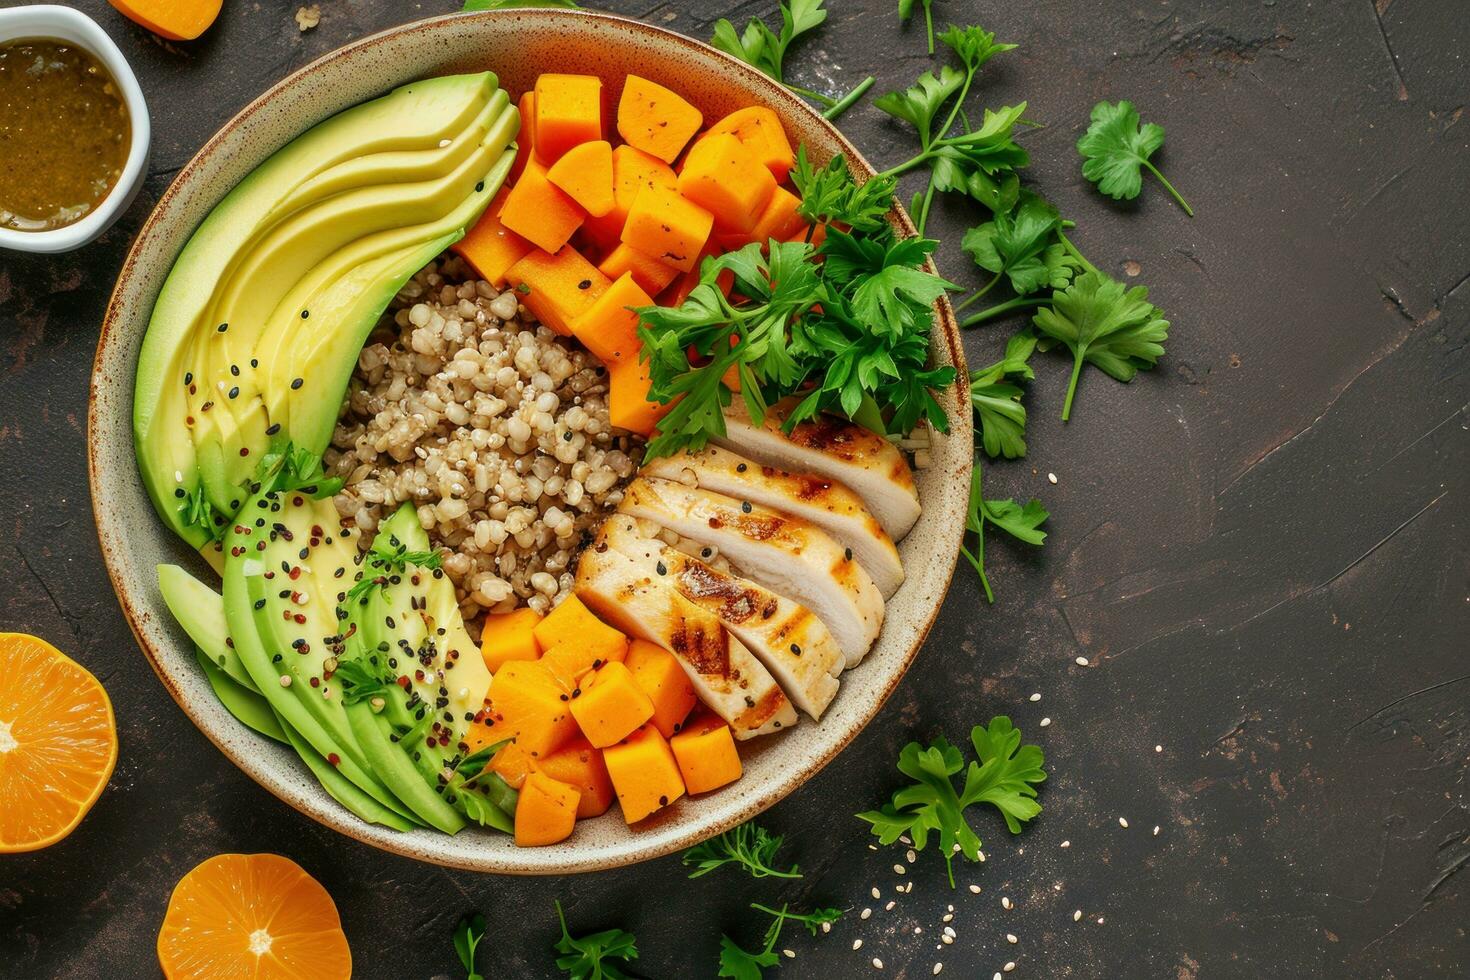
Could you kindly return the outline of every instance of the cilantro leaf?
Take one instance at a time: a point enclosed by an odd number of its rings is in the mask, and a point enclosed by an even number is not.
[[[460,919],[453,932],[453,943],[459,959],[467,974],[467,980],[484,980],[483,975],[476,971],[476,948],[485,935],[485,921],[482,915],[479,912],[468,914]]]
[[[932,0],[917,0],[922,6],[927,36],[927,51],[931,56],[935,50],[935,38],[931,8]],[[915,0],[898,0],[898,14],[901,22],[907,22],[913,13]]]
[[[1050,517],[1039,500],[1033,499],[1021,506],[1009,498],[1002,500],[986,500],[983,495],[982,468],[977,459],[973,469],[966,521],[966,532],[975,536],[975,547],[973,552],[962,544],[960,551],[976,571],[989,602],[994,603],[994,595],[984,568],[984,534],[986,524],[992,524],[1025,543],[1039,546],[1044,543],[1046,532],[1040,531],[1038,527]]]
[[[789,907],[784,905],[778,910],[753,902],[751,908],[774,917],[767,928],[761,949],[754,952],[745,950],[726,935],[722,935],[718,977],[733,980],[761,980],[764,969],[778,965],[780,956],[774,951],[786,921],[800,921],[813,936],[817,935],[823,925],[837,922],[842,914],[841,910],[830,908],[817,909],[805,914],[790,912]]]
[[[1036,337],[1027,330],[1010,337],[1002,360],[970,373],[970,391],[972,406],[979,419],[983,446],[989,457],[1021,458],[1026,454],[1025,429],[1027,413],[1020,400],[1024,392],[1017,382],[1033,380],[1035,374],[1028,362],[1037,345]]]
[[[950,885],[954,887],[952,856],[958,852],[971,862],[980,860],[981,840],[967,820],[966,808],[986,802],[1000,810],[1013,834],[1040,811],[1035,786],[1045,779],[1044,756],[1037,746],[1019,747],[1020,735],[1005,716],[996,716],[988,726],[976,726],[970,734],[979,760],[966,766],[961,750],[940,736],[927,746],[911,741],[900,752],[897,768],[914,782],[894,792],[890,801],[878,810],[858,814],[858,818],[871,824],[873,833],[883,844],[891,844],[907,833],[915,850],[924,850],[933,834],[949,871]],[[956,790],[954,776],[966,771],[962,790]]]
[[[1090,362],[1117,380],[1128,383],[1140,369],[1152,368],[1165,351],[1162,345],[1167,338],[1169,324],[1162,311],[1147,301],[1148,289],[1142,285],[1129,288],[1100,272],[1092,271],[1079,276],[1067,289],[1053,293],[1050,305],[1037,310],[1032,322],[1043,335],[1067,346],[1074,354],[1074,365],[1062,414],[1064,422],[1068,419],[1083,363]]]
[[[1007,279],[1012,289],[1021,297],[1045,288],[1064,288],[1078,266],[1055,235],[1061,227],[1061,219],[1055,208],[1038,196],[1027,192],[1022,194],[1015,211],[996,214],[992,220],[969,230],[963,238],[962,246],[980,267]]]
[[[573,0],[465,0],[462,11],[473,11],[496,10],[520,8],[549,8],[580,9],[579,4]]]
[[[994,34],[977,25],[961,27],[953,25],[939,37],[941,41],[955,52],[969,71],[976,71],[995,55],[1016,49],[1019,45],[1012,43],[996,43]]]
[[[1134,199],[1140,194],[1142,182],[1141,168],[1146,168],[1153,174],[1190,217],[1195,215],[1191,207],[1148,158],[1164,144],[1165,129],[1155,123],[1141,124],[1140,116],[1131,102],[1124,100],[1116,103],[1098,102],[1091,111],[1091,124],[1077,143],[1077,149],[1084,158],[1083,176],[1096,184],[1101,192],[1115,199]]]
[[[696,868],[688,877],[697,879],[730,863],[744,869],[754,878],[774,877],[787,878],[802,878],[798,865],[793,864],[787,868],[777,867],[776,856],[783,843],[783,837],[770,834],[763,828],[752,822],[747,822],[693,847],[685,851],[682,857],[683,864]]]
[[[821,25],[827,18],[823,0],[779,0],[778,5],[782,21],[780,33],[775,32],[759,17],[750,18],[743,31],[737,31],[733,23],[723,17],[716,22],[711,42],[712,46],[756,68],[798,94],[817,102],[823,106],[825,118],[835,119],[855,102],[874,83],[871,75],[845,96],[837,99],[787,82],[784,77],[785,57],[790,46],[797,38]]]
[[[552,948],[559,954],[555,964],[573,980],[630,980],[625,970],[630,963],[638,958],[635,936],[621,929],[612,929],[581,937],[570,936],[560,903],[556,900],[555,905],[561,929],[561,937]]]

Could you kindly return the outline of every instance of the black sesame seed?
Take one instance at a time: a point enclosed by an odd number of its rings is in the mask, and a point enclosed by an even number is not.
[[[240,374],[240,370],[238,365],[232,364],[230,367],[230,373],[237,378]]]
[[[792,643],[790,647],[791,652],[796,656],[800,656],[802,652],[800,647],[797,643]]]
[[[738,473],[742,473],[746,472],[747,468],[747,464],[743,463],[737,465],[736,469]]]
[[[238,397],[240,393],[240,390],[238,386],[232,386],[228,393],[228,397],[231,399],[234,399]]]
[[[748,514],[752,512],[752,507],[751,503],[747,501],[742,501],[741,506],[742,512]]]
[[[193,379],[193,375],[192,372],[186,372],[184,379],[184,383],[186,386],[192,383]]]
[[[299,377],[292,380],[290,387],[294,390],[300,389],[304,383],[304,379]]]
[[[179,498],[183,498],[187,496],[186,491],[181,488],[175,489],[175,496]]]
[[[485,186],[483,181],[481,181],[476,183],[475,190],[477,193],[483,191]]]
[[[659,561],[656,565],[656,570],[659,575],[662,576],[667,574],[667,568],[663,562]]]
[[[579,281],[577,289],[582,290],[590,289],[592,282],[589,278]]]
[[[301,312],[301,319],[308,319],[310,314],[308,310],[303,309]]]
[[[221,323],[216,330],[220,333],[225,333],[228,329],[228,323]]]
[[[845,560],[852,560],[853,554],[851,548],[847,548],[844,550]]]

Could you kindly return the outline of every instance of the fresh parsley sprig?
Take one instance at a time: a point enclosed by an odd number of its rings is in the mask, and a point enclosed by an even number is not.
[[[853,105],[875,82],[871,75],[841,98],[834,98],[786,81],[784,74],[785,57],[791,44],[799,37],[815,29],[826,20],[828,13],[824,8],[825,0],[777,0],[782,23],[779,33],[772,31],[762,18],[751,17],[743,31],[738,32],[730,21],[722,18],[716,23],[711,43],[714,47],[750,64],[796,93],[821,105],[826,118],[835,119]]]
[[[1037,345],[1037,338],[1027,330],[1011,336],[1002,359],[970,374],[970,392],[972,407],[979,423],[983,448],[990,457],[1020,458],[1026,455],[1025,427],[1027,418],[1026,407],[1020,403],[1024,390],[1018,382],[1033,380],[1035,375],[1028,362]]]
[[[1135,199],[1141,191],[1143,167],[1155,176],[1188,216],[1194,217],[1194,210],[1149,159],[1164,143],[1165,129],[1154,123],[1142,124],[1139,114],[1131,102],[1124,100],[1116,103],[1099,102],[1092,108],[1090,126],[1077,143],[1077,149],[1084,159],[1083,176],[1095,183],[1100,191],[1116,200]]]
[[[917,0],[922,7],[927,38],[927,51],[931,56],[935,50],[935,38],[932,11],[932,0]],[[901,22],[907,22],[912,16],[916,0],[902,0],[898,0],[898,14]]]
[[[851,177],[845,157],[841,154],[834,156],[824,168],[812,166],[804,144],[799,146],[790,176],[800,199],[796,212],[809,223],[809,234],[817,225],[837,223],[845,225],[853,232],[861,234],[879,233],[886,227],[886,216],[892,207],[897,180],[895,176],[878,176],[859,184]]]
[[[883,844],[891,844],[907,834],[916,850],[925,850],[933,834],[948,868],[950,884],[954,888],[953,857],[956,850],[972,863],[980,858],[981,839],[968,822],[965,810],[983,802],[999,809],[1012,835],[1020,832],[1022,824],[1040,813],[1036,787],[1046,779],[1043,750],[1034,745],[1021,746],[1021,736],[1006,716],[996,716],[985,726],[975,726],[970,734],[977,759],[966,766],[962,751],[939,736],[928,747],[912,741],[899,753],[898,770],[914,782],[894,792],[891,801],[880,808],[857,816],[872,825],[872,832]],[[962,787],[956,789],[954,777],[964,772]]]
[[[771,834],[754,822],[746,822],[683,852],[682,859],[683,865],[695,868],[688,876],[692,879],[704,876],[724,866],[732,864],[745,870],[754,878],[776,877],[792,879],[802,877],[799,866],[794,864],[784,868],[777,865],[777,854],[785,839],[781,836]]]
[[[986,500],[983,494],[982,468],[978,460],[974,464],[967,510],[966,533],[974,536],[974,551],[962,543],[960,551],[976,571],[989,602],[994,603],[994,595],[984,567],[984,539],[986,525],[992,525],[1024,543],[1040,546],[1045,542],[1046,533],[1039,528],[1050,516],[1039,500],[1033,499],[1022,505],[1009,498],[1001,500]]]
[[[379,535],[364,556],[363,569],[358,580],[347,592],[346,602],[360,601],[374,588],[387,584],[393,576],[406,574],[410,565],[428,571],[433,571],[442,568],[443,553],[440,549],[422,550],[410,550],[393,535]]]
[[[466,980],[485,980],[484,976],[476,970],[476,951],[479,944],[484,937],[486,929],[484,917],[480,913],[476,912],[462,917],[457,924],[453,933],[453,943],[459,959],[467,974]]]
[[[955,307],[957,313],[969,307],[1004,278],[1017,296],[1028,296],[1042,289],[1065,287],[1081,265],[1061,239],[1062,218],[1055,208],[1038,195],[1022,190],[1014,210],[996,213],[991,220],[968,230],[961,243],[979,267],[994,274],[983,287]]]
[[[718,977],[730,980],[762,980],[764,969],[778,965],[780,958],[775,949],[786,921],[801,922],[814,937],[824,924],[834,923],[840,919],[843,911],[833,908],[820,908],[806,914],[791,912],[788,905],[784,905],[778,910],[753,902],[751,908],[773,917],[767,928],[761,949],[753,952],[745,950],[726,935],[722,935]]]
[[[555,964],[573,980],[631,980],[630,975],[624,971],[638,958],[635,935],[624,930],[611,929],[581,937],[573,937],[569,932],[562,908],[557,900],[555,905],[561,930],[561,937],[552,948],[559,954]]]

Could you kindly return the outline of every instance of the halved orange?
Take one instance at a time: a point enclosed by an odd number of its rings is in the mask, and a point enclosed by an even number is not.
[[[180,880],[172,894],[156,946],[164,975],[171,980],[334,980],[351,976],[351,955],[335,904],[323,886],[290,859],[274,854],[222,854],[202,862]]]
[[[104,688],[90,672],[41,639],[24,634],[0,633],[0,854],[36,850],[59,841],[72,832],[99,797],[113,771],[118,749],[113,710]]]

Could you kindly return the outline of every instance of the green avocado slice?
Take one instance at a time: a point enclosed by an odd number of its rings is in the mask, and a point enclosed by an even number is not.
[[[159,587],[166,604],[178,623],[217,669],[222,671],[235,683],[251,691],[256,691],[253,681],[241,662],[230,641],[221,597],[214,589],[195,578],[180,566],[163,563],[157,567]]]
[[[212,689],[225,708],[239,721],[256,732],[283,744],[288,743],[288,739],[277,717],[271,709],[268,702],[257,692],[238,683],[214,663],[202,647],[196,646],[196,657]]]

